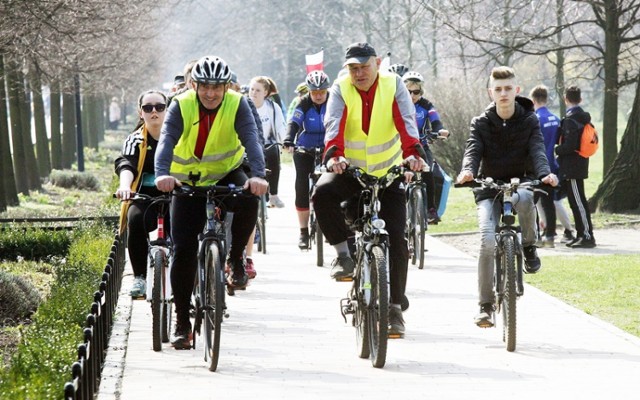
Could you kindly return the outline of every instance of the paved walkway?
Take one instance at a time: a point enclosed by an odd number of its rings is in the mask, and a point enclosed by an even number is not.
[[[640,339],[565,304],[528,285],[518,304],[518,339],[516,352],[508,353],[503,345],[501,322],[496,329],[479,329],[472,322],[477,309],[475,259],[433,238],[428,239],[427,267],[423,270],[410,266],[407,294],[412,306],[405,313],[407,332],[405,339],[390,341],[386,366],[378,370],[356,355],[355,330],[343,321],[339,311],[339,300],[346,295],[349,284],[333,282],[329,277],[329,264],[334,252],[327,251],[324,267],[315,267],[315,253],[301,253],[296,246],[298,230],[293,205],[293,171],[284,165],[280,191],[287,208],[269,210],[268,233],[268,255],[255,255],[258,276],[247,290],[227,299],[231,317],[224,322],[219,367],[216,373],[208,372],[201,347],[190,351],[175,351],[167,343],[160,352],[152,352],[150,306],[144,301],[132,302],[127,295],[132,279],[130,273],[125,276],[119,309],[98,400],[180,399],[184,398],[285,399],[467,399],[473,397],[512,397],[519,399],[559,398],[568,399],[617,399],[636,398],[640,389]]]

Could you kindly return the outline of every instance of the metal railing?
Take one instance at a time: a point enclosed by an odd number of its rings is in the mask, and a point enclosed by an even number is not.
[[[113,323],[113,318],[117,303],[122,280],[125,263],[125,247],[124,242],[120,236],[116,234],[111,249],[98,290],[93,295],[93,302],[83,330],[83,342],[78,346],[77,359],[72,365],[71,369],[72,379],[64,385],[64,400],[78,399],[83,400],[93,399],[98,389],[102,366],[106,355],[109,337]]]

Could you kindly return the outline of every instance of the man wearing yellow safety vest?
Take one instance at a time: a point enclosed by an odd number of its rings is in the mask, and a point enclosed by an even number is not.
[[[383,176],[391,166],[405,163],[414,171],[421,171],[425,165],[418,152],[419,140],[415,117],[415,108],[404,84],[395,74],[379,71],[380,59],[373,48],[367,43],[354,43],[347,48],[345,65],[349,73],[338,79],[331,88],[325,118],[325,149],[332,152],[332,157],[327,162],[327,168],[331,173],[323,174],[317,184],[313,197],[314,207],[319,224],[329,243],[335,247],[338,256],[332,263],[331,277],[338,281],[351,279],[355,263],[350,256],[347,240],[350,233],[345,223],[339,204],[360,191],[361,187],[355,179],[342,174],[349,163],[361,167],[371,175]],[[401,307],[406,285],[408,262],[408,250],[404,235],[406,215],[404,187],[399,179],[384,190],[381,196],[381,207],[380,216],[385,220],[389,238],[391,305],[389,312],[389,335],[395,337],[402,337],[405,331]]]
[[[208,56],[200,59],[191,70],[192,88],[174,98],[170,106],[162,128],[155,159],[156,187],[166,193],[185,182],[190,183],[189,174],[200,175],[200,180],[195,184],[204,186],[213,184],[242,186],[256,196],[267,193],[268,185],[265,176],[264,158],[254,118],[247,100],[241,95],[233,91],[228,91],[231,72],[225,61],[216,56]],[[171,206],[171,234],[174,245],[171,279],[177,318],[175,332],[171,342],[176,349],[187,349],[191,347],[191,326],[189,318],[189,305],[197,267],[198,234],[202,231],[205,221],[205,199],[200,197],[174,197]],[[244,266],[243,251],[257,220],[258,197],[239,197],[224,199],[227,209],[234,212],[229,260],[233,270],[228,282],[235,288],[244,288],[248,282]],[[248,159],[252,177],[248,178],[242,166],[245,151]]]

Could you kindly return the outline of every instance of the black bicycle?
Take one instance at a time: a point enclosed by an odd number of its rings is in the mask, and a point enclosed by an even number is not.
[[[198,238],[199,243],[197,272],[194,290],[195,315],[192,348],[196,348],[196,337],[202,333],[204,340],[205,359],[209,365],[209,370],[215,371],[218,366],[222,319],[229,317],[225,300],[225,286],[229,287],[229,295],[233,295],[233,288],[228,285],[225,274],[225,264],[228,248],[228,231],[225,221],[226,212],[221,201],[226,198],[242,195],[247,195],[242,187],[238,187],[234,185],[222,186],[218,185],[206,186],[192,186],[184,184],[173,191],[175,196],[204,197],[206,201],[206,223],[203,231]]]
[[[496,301],[495,307],[497,312],[503,314],[503,341],[505,342],[507,351],[513,352],[516,347],[516,299],[524,294],[523,273],[523,248],[519,235],[521,228],[516,223],[516,214],[512,198],[518,189],[527,189],[541,192],[545,191],[535,188],[541,185],[541,181],[520,182],[519,178],[512,178],[509,182],[495,181],[491,178],[484,178],[461,184],[455,184],[454,187],[481,187],[496,190],[497,194],[494,201],[502,201],[501,223],[496,228],[494,286]]]
[[[144,213],[143,220],[146,221],[146,213],[151,209],[157,208],[157,227],[155,237],[147,236],[148,247],[146,284],[147,292],[152,294],[146,297],[151,306],[152,314],[152,347],[154,351],[162,351],[162,343],[168,343],[171,329],[173,297],[170,282],[170,267],[173,250],[170,237],[165,229],[165,220],[172,197],[168,194],[155,197],[139,193],[133,193],[129,200],[133,202],[144,203],[148,205]]]
[[[409,254],[412,265],[418,264],[419,269],[424,269],[425,253],[425,239],[428,228],[428,219],[426,214],[427,206],[427,189],[426,184],[422,179],[422,173],[416,173],[412,181],[406,185],[406,193],[407,221],[405,231],[409,247]]]
[[[386,175],[380,178],[367,174],[360,167],[350,166],[344,172],[357,180],[363,189],[354,199],[342,204],[348,226],[355,234],[355,269],[353,277],[353,284],[348,297],[341,300],[341,313],[346,323],[346,314],[353,314],[352,323],[356,330],[358,354],[362,358],[371,358],[373,367],[382,368],[386,362],[387,342],[389,337],[388,328],[389,298],[390,294],[389,279],[389,242],[388,233],[385,228],[385,221],[379,217],[380,205],[379,192],[390,185],[393,181],[404,174],[404,167],[394,166],[389,169]]]
[[[314,157],[314,171],[309,174],[309,196],[310,200],[309,207],[309,237],[308,250],[312,250],[314,243],[316,250],[316,265],[320,267],[323,266],[324,261],[323,250],[324,237],[315,215],[313,204],[311,198],[316,184],[320,176],[323,172],[322,157],[324,151],[324,147],[314,147],[312,148],[296,147],[295,151],[303,154],[307,154]]]

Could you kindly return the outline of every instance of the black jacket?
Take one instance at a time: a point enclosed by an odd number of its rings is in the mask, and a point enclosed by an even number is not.
[[[585,125],[591,121],[591,115],[578,106],[568,110],[566,117],[561,121],[559,137],[559,145],[555,147],[555,152],[558,156],[559,172],[559,180],[580,179],[584,179],[588,178],[589,158],[582,157],[577,152],[580,147],[581,136]]]
[[[505,121],[497,115],[495,103],[491,103],[483,113],[472,120],[470,136],[467,141],[462,163],[462,170],[469,170],[477,177],[490,177],[495,180],[508,181],[515,176],[524,181],[543,178],[551,173],[545,152],[544,139],[541,133],[538,119],[534,111],[533,104],[528,98],[516,96],[515,114],[509,119]],[[486,190],[475,190],[476,202],[495,196],[495,192]]]

